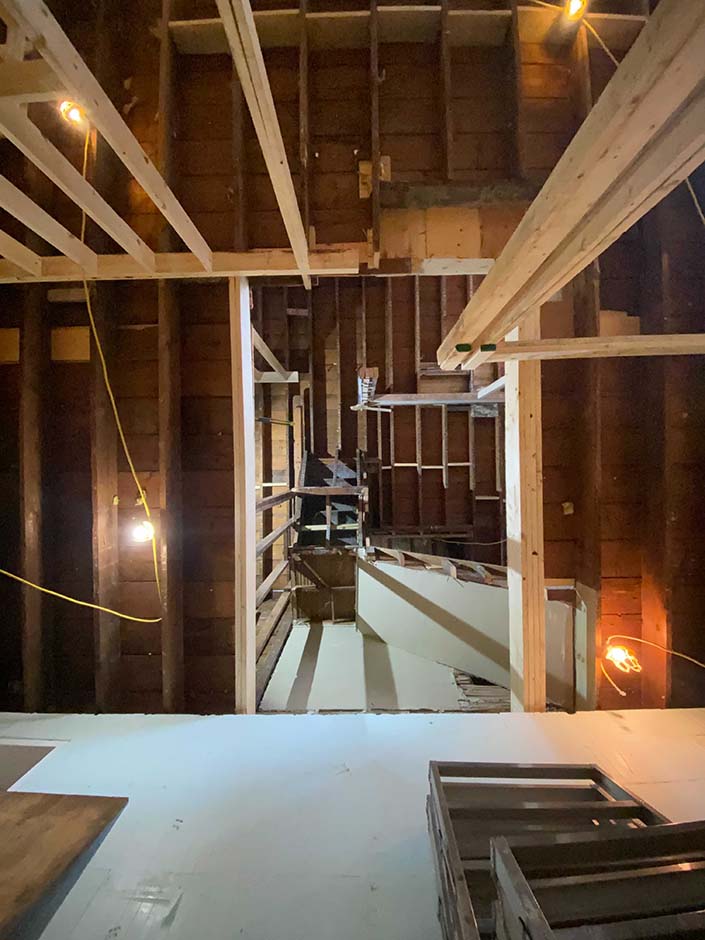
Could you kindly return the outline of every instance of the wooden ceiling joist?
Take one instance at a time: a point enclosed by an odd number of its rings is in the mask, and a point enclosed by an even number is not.
[[[178,235],[199,260],[206,271],[211,271],[212,257],[211,250],[191,219],[134,137],[110,99],[42,0],[3,0],[2,6],[53,70],[72,98],[85,110],[87,117],[120,159]],[[2,106],[2,122],[5,122],[7,106]],[[34,155],[23,151],[33,160]]]
[[[108,280],[181,279],[204,279],[205,275],[201,263],[189,252],[160,252],[154,256],[154,267],[150,270],[132,258],[121,254],[99,255],[96,276],[87,276],[80,266],[66,257],[54,256],[40,258],[41,265],[31,275],[19,270],[11,263],[0,261],[0,284],[33,282],[60,283],[78,282],[84,279],[101,281]],[[252,277],[275,277],[295,275],[299,269],[297,260],[291,251],[286,249],[240,251],[238,252],[214,252],[212,268],[207,276],[216,278],[243,276]],[[318,276],[354,275],[359,272],[359,252],[355,249],[312,252],[310,256],[310,274]]]
[[[436,353],[443,368],[475,368],[490,357],[479,347],[500,342],[528,311],[545,302],[682,181],[705,159],[705,5],[662,0],[487,276]]]
[[[72,200],[146,271],[155,271],[155,255],[146,244],[69,161],[40,131],[31,121],[19,105],[0,103],[0,131],[61,190]],[[75,280],[82,278],[80,271],[74,276]]]
[[[497,349],[489,354],[489,362],[570,359],[688,355],[705,355],[705,334],[658,334],[654,335],[639,335],[531,340],[522,340],[497,344]]]
[[[27,275],[29,280],[36,280],[41,271],[42,258],[34,252],[5,232],[0,231],[0,255],[9,262],[11,267],[15,266]]]
[[[77,264],[88,274],[94,277],[97,273],[98,256],[86,245],[52,217],[4,177],[0,176],[0,206],[19,221]]]
[[[298,204],[269,82],[249,0],[217,0],[218,8],[227,37],[229,46],[260,145],[290,243],[305,285],[309,290],[311,286],[307,237]]]

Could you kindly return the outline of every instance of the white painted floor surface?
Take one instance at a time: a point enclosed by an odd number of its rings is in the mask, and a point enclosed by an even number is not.
[[[453,669],[362,634],[354,624],[302,623],[295,624],[268,685],[260,707],[262,711],[278,711],[297,712],[333,710],[344,711],[386,710],[391,711],[458,711],[461,694],[455,681]]]
[[[59,745],[13,787],[21,790],[129,796],[130,801],[42,934],[43,940],[226,940],[438,940],[435,889],[424,811],[429,759],[541,762],[595,762],[676,821],[705,817],[705,710],[681,711],[528,715],[378,715],[210,717],[0,715],[0,745],[56,741]]]

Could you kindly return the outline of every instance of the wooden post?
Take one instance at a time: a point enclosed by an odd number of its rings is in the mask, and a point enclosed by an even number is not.
[[[546,677],[542,462],[541,379],[541,362],[511,362],[506,365],[505,443],[508,585],[509,590],[510,674],[511,707],[513,711],[544,711],[546,702]],[[510,338],[537,338],[540,333],[540,312],[537,308],[518,327],[518,335]]]
[[[159,435],[160,521],[158,537],[161,599],[162,703],[165,712],[179,712],[184,710],[183,577],[181,430],[181,384],[180,325],[176,282],[158,281],[159,403]],[[174,47],[169,31],[172,0],[162,0],[162,15],[160,35],[159,105],[159,168],[168,184],[173,182],[173,149],[171,145],[175,123],[174,92]],[[160,235],[160,250],[174,250],[174,236],[168,225]]]
[[[234,627],[235,657],[235,710],[239,713],[250,714],[255,712],[256,675],[255,664],[256,638],[256,500],[254,430],[254,382],[251,339],[250,310],[250,296],[247,278],[230,278],[229,283],[230,329],[231,349],[234,465],[235,622]]]
[[[25,288],[23,327],[21,331],[20,448],[21,546],[21,569],[23,577],[37,584],[43,584],[42,535],[42,450],[43,444],[42,423],[43,415],[42,402],[46,376],[47,352],[47,333],[44,329],[43,300],[46,292],[40,284]],[[23,584],[22,591],[22,655],[24,706],[27,711],[41,711],[44,705],[43,627],[45,606],[42,593]]]

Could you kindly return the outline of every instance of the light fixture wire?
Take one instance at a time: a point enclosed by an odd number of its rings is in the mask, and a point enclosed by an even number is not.
[[[635,641],[654,648],[673,656],[683,659],[692,663],[701,668],[705,669],[705,663],[690,656],[649,640],[631,635],[615,634],[608,636],[605,642],[605,646],[608,647],[612,640],[618,639]],[[613,687],[618,691],[621,696],[626,696],[627,693],[618,686],[609,675],[605,668],[603,659],[601,659],[601,670]]]

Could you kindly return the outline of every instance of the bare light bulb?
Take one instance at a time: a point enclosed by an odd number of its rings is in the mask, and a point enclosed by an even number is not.
[[[154,537],[155,532],[154,527],[147,519],[135,525],[132,531],[132,536],[134,541],[140,543],[145,543],[151,541]]]
[[[581,18],[585,14],[587,7],[587,0],[565,0],[565,15],[571,20],[575,21]]]
[[[75,126],[80,126],[84,123],[85,115],[82,109],[74,102],[67,100],[60,102],[59,111],[63,119]]]
[[[633,672],[638,673],[642,671],[642,666],[633,651],[622,645],[614,645],[610,644],[607,648],[604,654],[604,659],[610,662],[621,671],[625,673]]]

